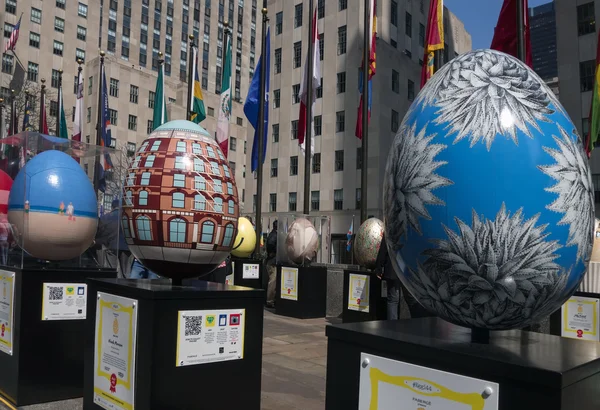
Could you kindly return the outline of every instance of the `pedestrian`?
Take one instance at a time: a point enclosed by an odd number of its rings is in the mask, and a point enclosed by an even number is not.
[[[277,243],[278,243],[277,236],[277,229],[278,223],[276,219],[272,224],[272,229],[268,236],[266,245],[267,251],[267,256],[266,267],[268,275],[267,296],[267,307],[274,307],[276,289],[277,267],[276,263]]]
[[[120,200],[116,199],[112,201],[112,210],[108,213],[102,216],[99,220],[98,228],[95,241],[97,250],[101,246],[104,254],[103,265],[105,267],[116,269],[120,278],[127,278],[132,264],[132,256],[125,239],[120,216]]]

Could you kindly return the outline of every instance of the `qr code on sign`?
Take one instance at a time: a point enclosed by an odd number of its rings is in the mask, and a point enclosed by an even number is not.
[[[49,287],[49,300],[62,300],[63,298],[63,287]]]
[[[200,335],[202,328],[202,316],[184,316],[185,322],[185,336],[195,336]]]

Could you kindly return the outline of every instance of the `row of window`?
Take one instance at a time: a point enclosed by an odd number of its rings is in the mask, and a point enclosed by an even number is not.
[[[344,210],[343,189],[336,189],[334,192],[334,210]],[[320,191],[311,191],[311,211],[320,211]],[[288,192],[288,212],[293,212],[297,211],[297,192]],[[269,196],[269,212],[278,212],[277,207],[277,193],[271,193]],[[357,187],[355,197],[355,209],[360,209],[361,203],[361,189]],[[256,195],[254,195],[254,213],[256,210]]]
[[[302,26],[303,22],[303,3],[295,4],[294,17],[294,27],[297,28]],[[283,31],[283,12],[277,12],[275,18],[275,35],[280,35]],[[318,17],[319,19],[324,18],[325,12],[325,0],[318,0],[317,9]],[[338,11],[342,11],[347,9],[347,0],[338,0]]]
[[[122,228],[126,237],[137,238],[142,241],[152,241],[154,237],[152,227],[152,220],[147,215],[141,215],[135,218],[135,229],[131,231],[130,220],[125,214],[122,218]],[[169,227],[169,232],[168,241],[175,243],[186,243],[188,221],[180,217],[176,217],[168,221]],[[200,235],[198,239],[199,243],[211,244],[215,243],[216,223],[207,219],[201,225]],[[226,247],[231,246],[233,239],[234,228],[233,224],[229,223],[225,227],[223,238],[221,245]]]
[[[30,21],[37,24],[41,24],[42,18],[42,10],[37,8],[31,7],[30,14]],[[17,14],[17,0],[6,0],[5,5],[5,12],[15,15]],[[87,18],[88,14],[88,7],[85,3],[78,2],[78,14],[80,17]],[[56,7],[62,9],[66,9],[66,0],[55,0]]]
[[[344,150],[336,150],[334,157],[334,171],[344,171]],[[298,156],[291,156],[290,159],[289,175],[292,176],[298,175]],[[312,173],[320,173],[321,165],[321,153],[315,153],[312,162]],[[278,176],[278,158],[271,159],[270,176],[274,178]],[[359,170],[362,168],[362,148],[358,146],[357,150],[356,169]]]
[[[212,209],[207,206],[207,200],[203,193],[196,193],[193,198],[193,210],[200,211],[212,211],[218,213],[223,213],[223,206],[224,202],[223,198],[216,196],[212,198]],[[132,191],[127,191],[125,197],[125,201],[127,205],[133,207],[133,206],[142,207],[148,206],[149,191],[143,190],[139,192],[138,199],[138,203],[134,204]],[[172,208],[178,208],[182,209],[186,207],[185,205],[186,195],[181,192],[176,192],[172,194]],[[235,215],[235,201],[231,199],[227,201],[227,215]]]

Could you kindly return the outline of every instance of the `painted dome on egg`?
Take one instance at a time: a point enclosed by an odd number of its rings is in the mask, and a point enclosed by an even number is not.
[[[164,124],[151,133],[138,150],[128,173],[125,189],[122,222],[126,239],[132,252],[146,267],[162,276],[176,278],[196,277],[209,272],[225,260],[231,249],[236,235],[239,206],[233,172],[216,142],[204,128],[189,121],[176,120]]]
[[[559,308],[577,288],[586,271],[593,244],[594,200],[591,175],[582,141],[574,125],[550,89],[530,68],[511,56],[492,50],[476,50],[459,56],[441,68],[422,90],[404,118],[388,157],[384,187],[384,219],[387,242],[393,262],[402,281],[421,304],[434,314],[459,325],[491,329],[506,329],[523,327],[541,320]]]

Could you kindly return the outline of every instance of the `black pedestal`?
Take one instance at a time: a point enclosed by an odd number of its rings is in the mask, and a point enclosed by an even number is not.
[[[14,285],[13,320],[13,345],[12,356],[0,351],[0,394],[15,406],[21,406],[79,397],[83,395],[83,350],[85,320],[42,320],[42,300],[44,283],[63,283],[84,284],[88,278],[115,278],[117,274],[115,270],[101,269],[30,269],[2,268],[4,270],[15,272]]]
[[[383,280],[377,277],[375,273],[370,271],[344,270],[343,295],[343,304],[342,319],[343,323],[377,320],[385,320],[387,316],[387,301],[385,297],[382,297],[382,290]],[[363,294],[359,296],[359,300],[350,292],[351,288],[356,288],[356,279],[367,281],[363,288]],[[368,298],[364,298],[367,291],[368,289]]]
[[[277,265],[277,279],[275,304],[276,314],[303,319],[312,318],[320,318],[326,316],[327,283],[327,268],[322,266],[294,267],[287,265]],[[297,270],[295,289],[293,289],[294,285],[288,288],[284,285],[282,290],[282,270]]]
[[[326,394],[326,409],[358,409],[361,361],[361,353],[368,354],[487,381],[499,384],[499,410],[597,410],[600,406],[600,343],[589,343],[543,334],[516,330],[491,332],[488,344],[471,342],[471,329],[453,325],[437,318],[424,318],[398,321],[379,321],[327,326],[328,346]],[[395,408],[404,408],[400,402]]]
[[[137,300],[137,352],[135,358],[135,408],[151,410],[182,409],[209,409],[222,410],[239,409],[260,410],[264,291],[201,281],[184,281],[184,286],[172,286],[169,280],[89,280],[88,321],[86,331],[84,389],[84,410],[98,410],[102,408],[93,402],[94,378],[94,358],[96,303],[97,291]],[[177,367],[178,312],[185,310],[225,310],[229,309],[245,309],[243,358],[239,359]],[[207,321],[200,332],[208,332]]]
[[[234,263],[234,285],[239,286],[248,287],[256,289],[263,289],[263,279],[265,271],[262,261],[257,259],[239,258],[232,258],[232,263]],[[256,276],[256,271],[259,274]],[[255,269],[258,268],[258,271]]]

